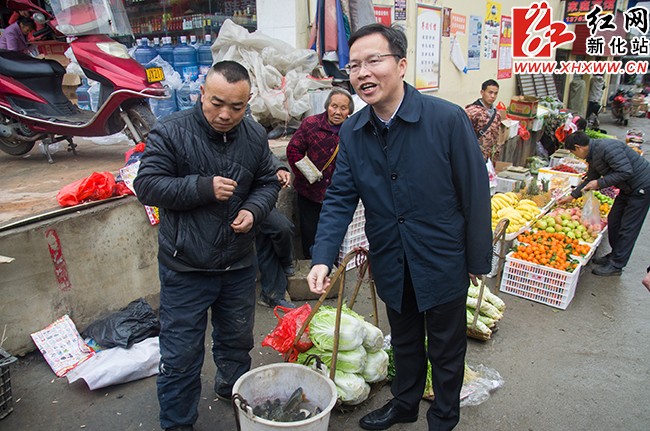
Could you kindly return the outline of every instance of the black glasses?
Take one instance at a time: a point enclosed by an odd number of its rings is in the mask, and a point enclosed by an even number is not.
[[[360,62],[356,61],[351,62],[347,64],[344,68],[349,75],[358,74],[362,66],[368,69],[373,69],[379,66],[383,61],[384,57],[393,57],[400,58],[402,57],[396,54],[389,53],[387,54],[376,54],[368,57],[364,60]]]

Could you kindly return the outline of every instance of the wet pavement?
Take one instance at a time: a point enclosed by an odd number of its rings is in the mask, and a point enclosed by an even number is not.
[[[488,430],[521,431],[574,430],[610,431],[615,430],[638,431],[647,430],[650,417],[647,401],[650,396],[650,347],[647,317],[650,294],[640,283],[650,262],[650,221],[647,219],[628,266],[620,277],[598,277],[590,273],[592,265],[588,265],[580,276],[574,299],[565,311],[501,293],[508,308],[496,334],[487,342],[469,340],[467,361],[470,366],[482,364],[498,371],[506,382],[481,405],[462,408],[458,431],[483,431]],[[37,351],[24,357],[11,367],[11,384],[15,403],[13,412],[0,422],[0,430],[159,430],[155,377],[93,391],[82,382],[68,384],[66,379],[58,379]],[[231,404],[217,399],[212,389],[215,370],[211,355],[207,352],[202,377],[203,388],[196,431],[236,430]],[[272,310],[258,305],[255,328],[256,345],[251,353],[254,367],[282,361],[272,349],[260,346],[262,339],[275,326],[276,320]],[[343,413],[334,410],[330,419],[329,430],[358,430],[358,419],[369,411],[382,405],[390,398],[389,386],[383,386],[370,400],[353,410]],[[650,120],[633,118],[628,127],[617,127],[605,114],[601,127],[623,139],[627,128],[642,128],[650,141]],[[391,430],[425,430],[427,401],[422,401],[418,423],[393,426]],[[367,316],[371,313],[367,290],[363,290],[355,310]],[[380,311],[380,328],[388,330],[385,314]],[[602,242],[598,255],[608,251],[607,241]],[[645,153],[650,155],[650,145],[644,144]],[[211,344],[206,339],[206,352]],[[291,385],[288,381],[277,385]]]

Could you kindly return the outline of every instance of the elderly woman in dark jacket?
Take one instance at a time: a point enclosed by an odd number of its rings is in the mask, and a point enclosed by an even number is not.
[[[571,195],[561,198],[558,203],[565,203],[581,196],[582,191],[596,190],[612,186],[618,187],[620,192],[615,201],[608,216],[608,237],[612,251],[608,255],[593,259],[593,263],[600,265],[591,271],[598,276],[612,276],[621,274],[629,259],[650,207],[650,163],[624,143],[614,139],[591,139],[583,132],[575,132],[566,138],[565,147],[576,156],[587,161],[589,166],[586,178],[572,191]]]
[[[335,168],[335,162],[339,141],[338,133],[341,125],[349,115],[354,112],[354,105],[352,97],[346,90],[334,87],[331,91],[324,104],[325,112],[305,118],[287,146],[286,154],[288,162],[295,176],[294,187],[297,193],[297,199],[303,254],[306,259],[311,258],[311,248],[314,243],[315,235],[324,196]],[[311,184],[295,165],[301,159],[306,155],[321,172],[324,178]]]

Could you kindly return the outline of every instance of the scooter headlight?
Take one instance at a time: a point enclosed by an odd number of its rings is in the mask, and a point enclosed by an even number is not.
[[[126,47],[118,42],[101,42],[97,43],[97,47],[106,53],[112,56],[125,59],[130,58]]]

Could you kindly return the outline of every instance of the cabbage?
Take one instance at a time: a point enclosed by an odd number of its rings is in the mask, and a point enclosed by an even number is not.
[[[365,328],[365,334],[363,342],[363,346],[367,352],[376,352],[382,349],[384,340],[384,336],[381,330],[375,326],[370,323],[363,321],[363,324]]]
[[[339,351],[337,357],[336,370],[351,373],[360,373],[365,369],[366,361],[366,352],[362,345],[356,348],[356,349],[348,351]],[[307,356],[311,354],[319,356],[324,363],[329,367],[331,367],[333,352],[331,351],[323,351],[319,350],[315,347],[313,347],[306,352],[302,353],[298,356],[298,362],[303,363]]]
[[[337,390],[338,397],[340,398],[343,403],[353,405],[361,403],[368,397],[370,389],[369,385],[365,382],[361,376],[357,374],[343,372],[341,371],[336,371],[335,379],[334,379]]]
[[[327,306],[321,306],[319,310],[313,317],[309,326],[309,336],[316,347],[320,350],[332,351],[334,344],[334,337],[336,317],[336,308]],[[341,314],[341,322],[339,334],[339,351],[346,351],[353,350],[362,345],[365,333],[365,328],[360,320],[348,313],[349,309],[344,306],[344,310]]]
[[[382,381],[387,378],[388,370],[389,356],[385,351],[380,349],[379,351],[370,353],[367,354],[366,365],[362,373],[364,380],[369,383],[374,383]]]

